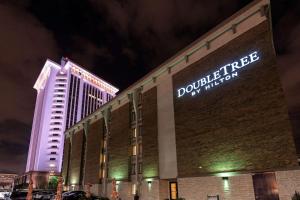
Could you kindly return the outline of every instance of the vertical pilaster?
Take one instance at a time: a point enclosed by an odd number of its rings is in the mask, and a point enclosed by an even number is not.
[[[139,112],[139,109],[141,109],[140,105],[141,101],[140,103],[141,98],[140,98],[142,90],[142,87],[141,87],[134,90],[133,93],[132,93],[128,95],[130,103],[132,104],[135,117],[135,122],[133,126],[136,132],[136,136],[134,140],[132,141],[135,146],[136,151],[135,160],[135,170],[134,183],[136,187],[136,192],[134,192],[138,195],[140,195],[141,189],[141,182],[142,178],[140,174],[139,173],[139,164],[141,161],[140,149],[141,139],[140,128],[139,130],[140,123],[141,117],[142,119],[141,112]]]
[[[102,195],[106,197],[107,195],[107,179],[108,173],[107,175],[108,167],[108,147],[110,135],[110,126],[111,110],[111,106],[106,108],[102,111],[102,113],[104,120],[104,125],[105,127],[103,147],[104,152],[103,153],[105,158],[105,162],[102,162],[103,165],[102,170]]]
[[[86,183],[85,182],[85,172],[87,151],[87,142],[89,127],[89,120],[85,123],[84,123],[83,127],[84,131],[83,140],[83,145],[82,160],[82,164],[81,175],[80,173],[81,178],[80,182],[82,186],[83,190]]]

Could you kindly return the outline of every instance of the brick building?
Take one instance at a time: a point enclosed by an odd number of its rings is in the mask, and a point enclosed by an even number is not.
[[[300,190],[300,173],[294,140],[285,99],[277,70],[276,55],[273,45],[270,12],[270,2],[266,0],[256,0],[165,62],[117,96],[111,101],[66,131],[63,165],[63,176],[66,189],[84,189],[86,185],[91,184],[93,193],[110,196],[112,188],[111,182],[114,178],[117,183],[117,189],[122,199],[133,199],[133,194],[137,192],[142,199],[175,199],[182,196],[188,200],[199,199],[228,199],[259,200],[272,199],[289,200],[296,190]]]

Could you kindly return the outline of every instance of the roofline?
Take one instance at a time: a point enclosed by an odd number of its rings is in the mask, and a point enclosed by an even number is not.
[[[96,75],[93,73],[92,73],[84,68],[80,65],[76,63],[71,60],[68,59],[67,63],[66,64],[70,63],[77,66],[78,67],[85,72],[91,75],[92,76],[93,76],[98,79],[100,79],[98,80],[106,84],[107,84],[111,87],[117,92],[115,92],[116,94],[119,90],[119,89],[110,83],[106,81],[101,78],[100,78]]]
[[[44,74],[45,76],[46,71],[48,67],[54,67],[58,69],[61,69],[61,65],[52,60],[48,58],[45,63],[35,83],[33,87],[34,88],[38,90],[40,89],[40,83],[42,80]],[[65,65],[70,64],[71,66],[74,65],[79,68],[86,73],[90,75],[104,84],[105,84],[112,88],[115,96],[118,91],[120,90],[108,82],[100,78],[96,75],[87,70],[80,65],[79,65],[71,60],[67,59],[69,60],[65,63],[67,64]]]
[[[100,111],[112,106],[116,103],[121,101],[122,99],[126,97],[128,93],[137,88],[147,84],[152,77],[152,80],[170,68],[171,69],[183,61],[185,56],[189,56],[193,54],[206,45],[206,44],[202,42],[212,42],[217,38],[225,32],[220,32],[228,26],[231,25],[231,28],[227,27],[225,31],[232,30],[232,26],[241,23],[245,20],[258,13],[258,12],[262,12],[262,8],[267,5],[270,6],[270,0],[254,0],[238,11],[223,21],[206,33],[201,36],[193,42],[187,46],[176,53],[176,54],[165,61],[157,67],[153,69],[141,78],[136,81],[117,95],[114,99],[106,103],[89,115],[82,119],[64,132],[68,134],[73,130],[74,130],[82,124],[86,122],[90,119]],[[254,7],[258,7],[259,9],[247,14],[248,15],[242,15],[249,10]]]
[[[126,91],[130,90],[143,81],[152,74],[166,66],[166,64],[170,63],[170,62],[175,60],[182,54],[189,49],[196,45],[195,44],[199,43],[205,39],[206,37],[210,35],[214,32],[222,27],[229,22],[234,19],[242,13],[244,12],[259,2],[263,1],[265,0],[254,0],[232,15],[224,20],[220,23],[211,29],[207,32],[202,35],[197,39],[182,49],[180,50],[175,54],[160,64],[156,67],[151,70],[145,75],[140,78],[128,87],[120,92],[121,93],[117,95],[119,96],[126,92]],[[270,5],[270,0],[267,0],[269,5]]]

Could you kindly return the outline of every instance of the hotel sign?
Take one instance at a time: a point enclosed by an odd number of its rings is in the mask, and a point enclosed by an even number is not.
[[[197,80],[186,85],[178,89],[177,90],[177,97],[179,98],[188,95],[194,96],[199,94],[203,91],[205,91],[209,90],[214,87],[222,84],[236,77],[238,77],[239,73],[240,70],[245,67],[252,63],[257,62],[260,58],[257,51],[255,51],[231,63],[229,63],[221,67],[215,71],[207,75],[202,77]]]

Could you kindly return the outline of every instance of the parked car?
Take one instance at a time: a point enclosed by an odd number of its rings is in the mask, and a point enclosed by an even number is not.
[[[86,193],[83,191],[70,191],[68,192],[64,192],[62,195],[62,199],[65,200],[73,200],[86,199]]]
[[[36,200],[49,200],[54,199],[55,195],[55,193],[51,191],[37,191],[37,192],[33,194],[33,199]]]
[[[27,191],[13,191],[10,196],[10,199],[13,200],[26,200],[27,195]]]

